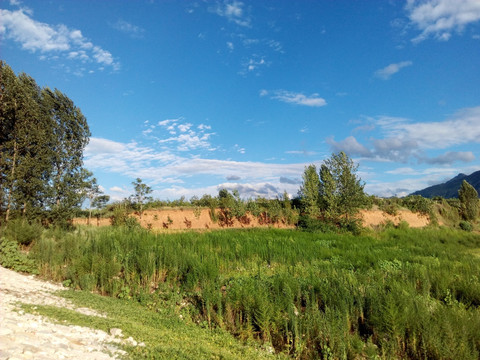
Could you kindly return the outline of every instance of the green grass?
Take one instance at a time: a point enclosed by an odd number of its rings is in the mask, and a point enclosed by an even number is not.
[[[478,234],[446,229],[388,229],[380,233],[367,232],[362,235],[310,233],[291,230],[262,229],[152,234],[144,230],[106,229],[81,229],[75,233],[47,234],[31,249],[43,275],[62,281],[67,280],[73,287],[112,296],[101,301],[119,301],[112,298],[121,298],[136,309],[167,317],[152,323],[160,329],[176,328],[167,319],[189,325],[193,332],[203,327],[214,333],[225,330],[244,342],[256,341],[266,347],[273,346],[276,352],[300,359],[410,358],[447,359],[478,359],[480,355],[480,238]],[[169,342],[183,341],[183,330],[173,330]],[[206,339],[202,354],[212,351],[207,345],[214,339]],[[152,342],[159,335],[152,330]],[[169,314],[161,312],[166,303]]]
[[[68,309],[51,306],[29,305],[22,305],[24,310],[51,318],[63,324],[79,325],[102,330],[108,333],[111,328],[121,328],[125,338],[131,336],[138,342],[144,342],[146,347],[121,346],[129,353],[128,358],[173,359],[275,359],[282,358],[271,354],[257,344],[243,344],[222,329],[209,330],[193,324],[187,320],[182,320],[167,303],[153,310],[134,302],[102,296],[83,291],[59,291],[56,295],[66,298],[79,307],[88,307],[104,313],[107,317],[88,316]]]

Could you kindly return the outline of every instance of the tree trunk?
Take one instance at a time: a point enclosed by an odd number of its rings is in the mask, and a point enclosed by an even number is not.
[[[7,206],[5,217],[5,222],[8,223],[9,219],[10,209],[11,211],[11,205],[14,180],[17,150],[17,143],[15,139],[14,142],[14,147],[13,158],[11,174],[11,178],[10,187],[8,195]]]

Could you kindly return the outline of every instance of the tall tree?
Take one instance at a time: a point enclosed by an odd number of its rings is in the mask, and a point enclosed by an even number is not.
[[[73,210],[80,206],[85,196],[84,188],[88,183],[89,174],[83,167],[83,151],[89,140],[90,133],[86,119],[81,112],[67,96],[56,89],[53,91],[48,88],[42,90],[43,104],[49,117],[53,136],[50,137],[49,145],[51,164],[51,169],[49,178],[50,190],[48,198],[48,205],[50,209],[50,216],[52,221],[63,223],[73,216]]]
[[[303,174],[303,182],[300,188],[299,193],[303,210],[308,216],[315,217],[319,215],[319,193],[320,181],[319,176],[317,172],[316,166],[312,164],[306,167]]]
[[[320,203],[325,216],[327,220],[336,221],[340,221],[343,216],[347,221],[353,217],[365,202],[364,185],[361,180],[356,174],[358,167],[343,151],[333,155],[325,161],[321,168],[320,199]]]
[[[103,193],[100,189],[100,187],[97,182],[96,178],[90,178],[86,181],[85,188],[85,194],[89,201],[89,215],[87,224],[89,225],[91,221],[92,209],[95,205],[95,201],[98,197],[102,195]],[[93,175],[89,172],[88,175],[90,177]]]
[[[134,186],[135,194],[131,197],[133,198],[133,202],[139,207],[140,215],[140,219],[142,218],[143,210],[143,206],[145,202],[151,199],[152,198],[148,195],[152,193],[152,191],[151,187],[142,182],[142,179],[138,178],[131,184]]]
[[[337,184],[329,168],[326,164],[322,164],[320,170],[319,197],[320,210],[323,211],[323,215],[325,219],[330,220],[339,218],[339,214],[337,190]]]
[[[471,185],[464,179],[458,193],[461,205],[461,209],[462,215],[464,219],[469,221],[473,221],[477,218],[479,209],[479,202],[478,193],[475,188]]]
[[[48,172],[49,162],[45,154],[45,140],[48,136],[46,132],[48,128],[48,120],[40,105],[40,89],[34,79],[22,73],[17,78],[9,66],[1,62],[2,96],[0,111],[0,119],[2,134],[0,141],[1,156],[0,161],[1,177],[3,193],[3,201],[5,205],[5,218],[7,222],[12,211],[20,212],[22,216],[35,217],[41,208],[42,201],[45,190],[45,178]]]
[[[31,77],[22,73],[17,76],[5,62],[0,60],[0,211],[4,214],[6,222],[11,215],[29,218],[44,216],[53,221],[61,220],[63,222],[73,215],[72,209],[81,204],[87,177],[83,165],[83,152],[90,134],[86,120],[79,110],[68,97],[57,90],[41,89]]]

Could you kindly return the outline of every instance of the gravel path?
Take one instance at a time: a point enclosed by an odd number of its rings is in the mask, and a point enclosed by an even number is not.
[[[37,279],[33,276],[23,275],[7,269],[0,266],[0,359],[46,359],[108,359],[117,358],[126,353],[109,343],[118,343],[122,342],[120,329],[110,329],[113,336],[102,331],[78,326],[70,326],[55,324],[47,319],[40,316],[29,314],[19,310],[18,303],[41,305],[51,305],[74,310],[90,316],[105,316],[89,309],[76,307],[64,299],[53,295],[51,293],[64,288],[60,285],[54,284]],[[128,338],[131,342],[135,340]]]

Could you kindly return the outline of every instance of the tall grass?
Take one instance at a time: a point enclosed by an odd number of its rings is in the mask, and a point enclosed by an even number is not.
[[[391,229],[379,234],[372,233],[365,235],[307,233],[290,230],[234,230],[202,233],[188,232],[165,234],[154,234],[141,230],[132,231],[124,228],[91,229],[69,234],[46,234],[31,251],[44,274],[61,281],[67,280],[72,286],[122,298],[131,298],[145,304],[155,303],[155,299],[177,298],[179,312],[205,326],[226,328],[241,339],[256,339],[272,346],[276,350],[300,359],[320,358],[327,359],[379,358],[478,359],[480,355],[480,258],[476,255],[480,246],[480,235],[444,229]]]

